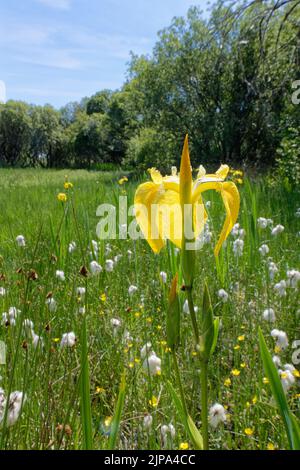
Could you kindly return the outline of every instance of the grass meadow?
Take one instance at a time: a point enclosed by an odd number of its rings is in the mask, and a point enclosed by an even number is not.
[[[131,205],[139,181],[129,176],[122,186],[118,182],[122,174],[80,171],[25,170],[0,170],[0,339],[6,344],[6,362],[0,366],[0,413],[3,409],[0,449],[79,449],[90,447],[97,449],[180,449],[193,448],[166,386],[168,380],[176,387],[174,368],[166,340],[166,313],[169,286],[181,256],[169,244],[158,256],[153,253],[145,240],[97,240],[97,207],[104,202],[117,205],[119,196],[127,195]],[[224,419],[215,427],[209,427],[210,448],[215,449],[286,449],[288,445],[284,427],[275,404],[263,368],[258,347],[258,327],[262,329],[270,351],[276,356],[278,368],[284,370],[284,364],[293,364],[293,342],[300,339],[299,282],[286,272],[299,269],[300,197],[282,185],[270,183],[262,178],[250,180],[246,177],[240,187],[241,201],[239,225],[228,238],[216,265],[213,248],[224,219],[223,205],[218,193],[204,193],[210,223],[203,248],[196,253],[196,273],[193,292],[195,305],[200,307],[205,279],[209,286],[215,316],[220,318],[221,327],[216,350],[209,364],[209,407],[219,402],[225,409]],[[196,424],[201,428],[199,368],[189,314],[184,306],[183,292],[181,302],[181,339],[178,353],[179,367],[188,408]],[[300,393],[297,366],[294,360],[293,380],[286,393],[290,407],[299,418]],[[161,362],[156,374],[151,374],[140,351],[147,342]],[[112,423],[123,375],[123,405],[119,431],[112,441]],[[23,392],[16,418],[11,417],[3,398],[16,391]],[[289,343],[281,348],[270,334],[275,329],[286,333]],[[90,275],[90,263],[93,259],[104,269],[97,275]],[[265,229],[256,221],[260,218],[270,219]],[[67,192],[67,202],[58,201],[57,194]],[[74,188],[63,189],[66,175]],[[279,224],[285,228],[272,235],[272,230]],[[25,243],[15,240],[20,234],[25,238]],[[237,253],[236,239],[243,240]],[[284,279],[287,285],[273,287]],[[9,415],[12,425],[3,425]],[[263,313],[272,308],[274,314]],[[76,336],[62,336],[71,332]]]

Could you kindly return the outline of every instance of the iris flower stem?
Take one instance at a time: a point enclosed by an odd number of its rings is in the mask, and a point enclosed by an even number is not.
[[[208,437],[208,364],[206,360],[200,360],[200,371],[201,393],[201,417],[202,425],[203,447],[204,450],[208,450],[209,446]],[[196,345],[199,345],[200,340],[199,331],[197,323],[195,311],[192,296],[192,288],[187,289],[187,298],[192,322]]]
[[[173,348],[172,353],[172,355],[174,366],[176,378],[179,389],[182,405],[186,416],[188,416],[188,411],[186,401],[182,384],[180,376],[180,373],[177,358],[175,350]]]
[[[201,377],[201,416],[202,426],[203,446],[203,450],[208,450],[209,446],[208,437],[208,363],[204,360],[200,360],[201,373],[200,371]]]
[[[192,295],[192,288],[187,288],[186,294],[187,296],[188,304],[191,317],[194,334],[196,343],[196,345],[199,345],[199,331],[197,323],[196,317],[193,300]]]

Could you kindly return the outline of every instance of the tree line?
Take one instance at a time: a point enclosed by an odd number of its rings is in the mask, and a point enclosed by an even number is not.
[[[189,8],[186,18],[174,18],[170,26],[159,32],[158,39],[151,56],[132,55],[125,84],[117,91],[103,90],[79,102],[69,103],[58,111],[49,105],[39,106],[13,101],[0,105],[0,166],[30,166],[92,168],[98,165],[117,165],[145,169],[152,165],[164,169],[178,163],[184,133],[189,133],[194,163],[234,162],[238,164],[265,165],[280,164],[283,172],[293,160],[292,170],[299,165],[299,129],[300,107],[292,99],[294,82],[300,79],[300,0],[218,2],[212,7],[209,18],[205,18],[198,7]]]

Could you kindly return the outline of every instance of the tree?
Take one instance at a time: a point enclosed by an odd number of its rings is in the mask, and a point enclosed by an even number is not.
[[[30,112],[32,123],[30,154],[30,161],[33,166],[40,164],[49,167],[57,166],[58,162],[56,160],[56,147],[61,140],[62,127],[60,123],[60,113],[51,106],[47,105],[45,106],[36,106],[32,107]]]
[[[87,102],[86,107],[86,111],[88,115],[93,115],[91,114],[98,113],[103,114],[107,113],[109,108],[110,102],[112,95],[112,91],[110,90],[104,90],[97,93],[90,98]]]
[[[15,166],[25,160],[28,154],[30,148],[31,126],[31,120],[29,114],[29,107],[26,103],[14,101],[9,101],[5,104],[0,104],[0,162],[5,165]]]
[[[108,119],[106,115],[98,114],[94,114],[90,116],[83,113],[78,117],[71,130],[71,140],[74,153],[75,163],[76,167],[85,167],[90,168],[94,163],[107,161],[107,150],[105,146],[109,129]]]

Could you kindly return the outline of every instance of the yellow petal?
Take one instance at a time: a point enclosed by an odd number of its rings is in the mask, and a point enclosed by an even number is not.
[[[192,196],[192,203],[195,204],[199,199],[202,193],[208,190],[221,190],[222,182],[213,180],[208,180],[210,181],[206,181],[202,182],[198,181],[197,185],[195,185]]]
[[[225,179],[227,176],[229,171],[229,167],[228,165],[224,165],[222,164],[218,170],[217,170],[215,174],[219,177],[223,179]]]
[[[222,184],[221,194],[226,212],[226,216],[224,224],[217,244],[214,251],[216,257],[219,252],[222,245],[230,233],[238,217],[240,202],[240,198],[239,193],[235,184],[231,182],[226,182]]]
[[[161,239],[168,239],[172,241],[178,248],[181,248],[182,240],[182,214],[180,202],[179,193],[172,190],[168,190],[160,194],[156,201],[157,203],[157,217],[156,221]]]
[[[156,184],[161,184],[163,179],[161,173],[155,168],[151,168],[147,171],[149,171],[152,181]]]
[[[200,234],[203,230],[208,217],[201,196],[198,201],[193,205],[193,223],[195,238],[196,239]]]
[[[201,165],[200,165],[198,170],[197,179],[202,177],[205,176],[206,172],[205,168]]]
[[[202,193],[208,190],[213,190],[220,191],[222,197],[226,212],[226,216],[224,224],[217,244],[214,251],[216,257],[219,252],[222,245],[231,231],[237,219],[240,205],[240,200],[239,193],[235,184],[231,182],[207,181],[209,182],[200,183],[193,193],[192,200],[193,204],[195,204],[199,198]]]
[[[147,241],[154,252],[158,253],[164,245],[164,242],[159,235],[157,237],[158,231],[152,229],[157,227],[154,225],[156,224],[155,215],[153,215],[152,204],[155,204],[157,198],[159,194],[159,190],[160,186],[152,182],[147,182],[139,185],[136,191],[134,200],[135,212],[135,216],[138,223]]]

